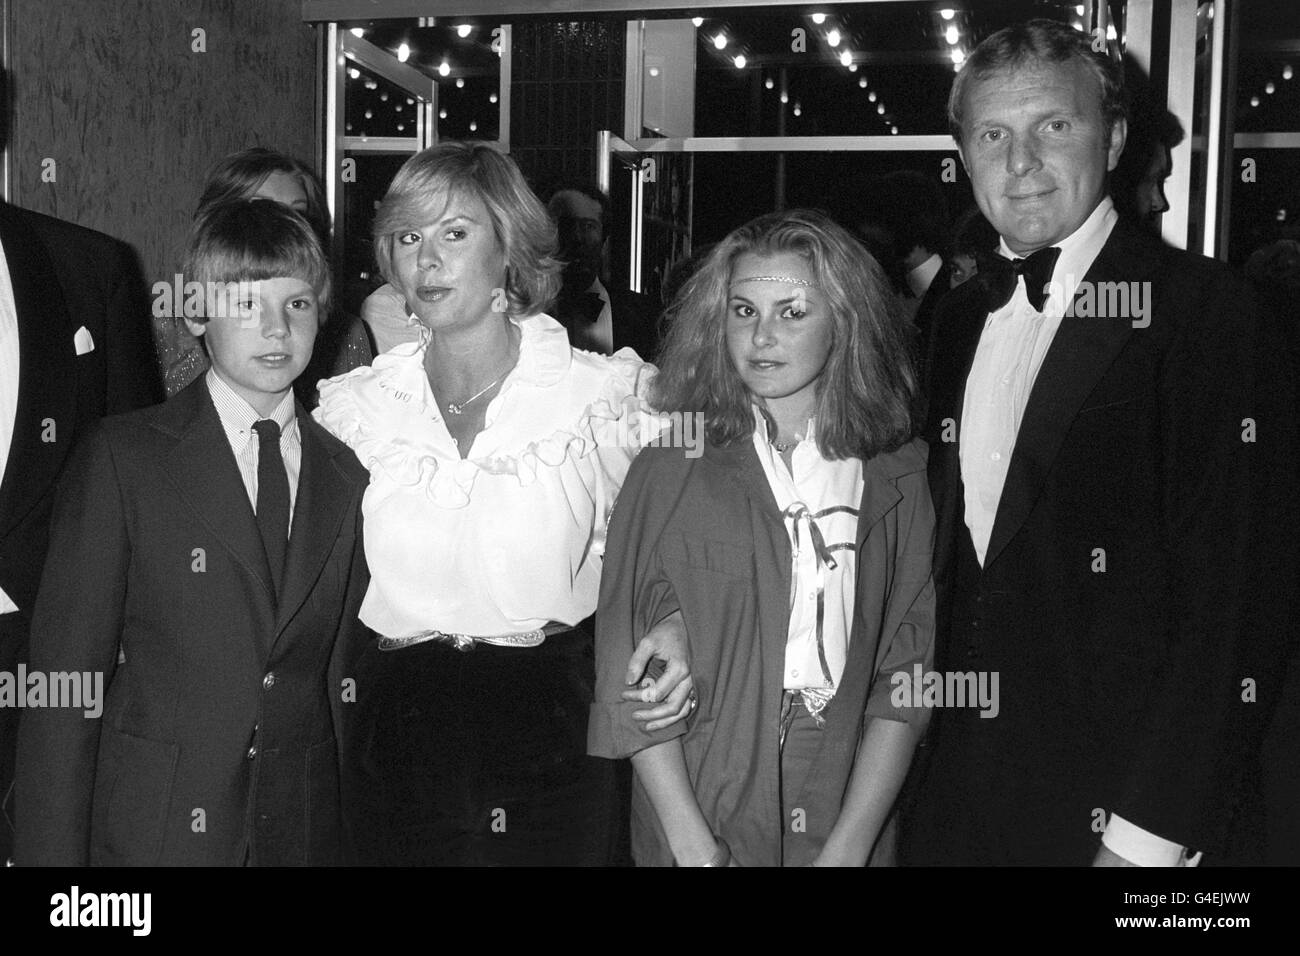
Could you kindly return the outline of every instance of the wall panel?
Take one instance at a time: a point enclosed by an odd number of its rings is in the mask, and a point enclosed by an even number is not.
[[[207,169],[222,155],[249,145],[269,145],[311,161],[315,154],[316,47],[314,29],[301,22],[301,4],[296,0],[13,0],[10,76],[12,108],[13,201],[18,205],[80,223],[125,240],[140,253],[148,281],[171,277]],[[169,390],[194,370],[178,368],[179,344],[168,340]],[[206,53],[192,51],[194,29],[205,30]],[[43,160],[55,160],[56,181],[42,182]]]

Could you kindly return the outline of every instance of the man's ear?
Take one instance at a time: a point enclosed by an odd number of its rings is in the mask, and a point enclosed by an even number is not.
[[[964,151],[961,141],[958,139],[956,142],[958,154],[963,167],[969,178],[970,174],[969,166],[965,158]]]
[[[188,317],[184,317],[184,321],[187,328],[196,339],[201,337],[205,334],[207,327],[207,322]]]
[[[1127,124],[1125,118],[1121,117],[1114,122],[1111,130],[1108,151],[1108,159],[1107,172],[1112,171],[1116,168],[1126,142]]]

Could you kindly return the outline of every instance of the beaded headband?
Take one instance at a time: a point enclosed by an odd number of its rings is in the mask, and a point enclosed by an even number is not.
[[[780,282],[788,284],[811,287],[815,284],[808,280],[798,277],[779,275],[763,275],[761,276],[749,276],[734,280],[731,285],[752,281],[761,281]]]

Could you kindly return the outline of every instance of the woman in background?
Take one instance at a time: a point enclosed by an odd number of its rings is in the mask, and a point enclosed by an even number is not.
[[[639,865],[863,865],[878,841],[927,719],[927,712],[894,695],[896,686],[931,666],[935,603],[931,564],[934,515],[927,484],[925,446],[915,435],[916,389],[903,318],[894,311],[885,273],[849,234],[820,213],[794,211],[762,217],[736,230],[714,248],[671,306],[668,337],[650,401],[664,413],[702,414],[707,438],[703,456],[691,457],[673,444],[646,449],[631,467],[609,529],[597,631],[597,699],[590,730],[592,754],[631,758],[636,774],[632,820],[634,857]],[[688,721],[651,733],[634,722],[621,690],[627,661],[641,635],[667,617],[684,621],[700,705]]]
[[[206,180],[194,218],[222,202],[252,199],[268,199],[293,208],[311,224],[327,253],[330,245],[331,222],[321,182],[304,163],[266,147],[253,147],[226,156],[213,167]],[[299,398],[308,408],[315,407],[317,380],[370,363],[374,351],[361,321],[336,307],[322,319],[311,362],[294,385]],[[165,361],[168,393],[173,395],[205,370],[208,364],[202,348],[179,326],[161,337],[164,342],[178,339],[166,352],[179,352]]]

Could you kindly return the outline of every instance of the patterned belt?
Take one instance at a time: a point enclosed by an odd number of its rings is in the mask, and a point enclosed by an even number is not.
[[[551,622],[542,628],[518,634],[487,636],[477,636],[455,633],[447,633],[434,630],[407,637],[396,637],[378,636],[377,648],[381,651],[393,651],[430,641],[446,643],[460,651],[470,651],[479,643],[508,647],[534,647],[542,644],[546,637],[574,629],[573,625]]]

